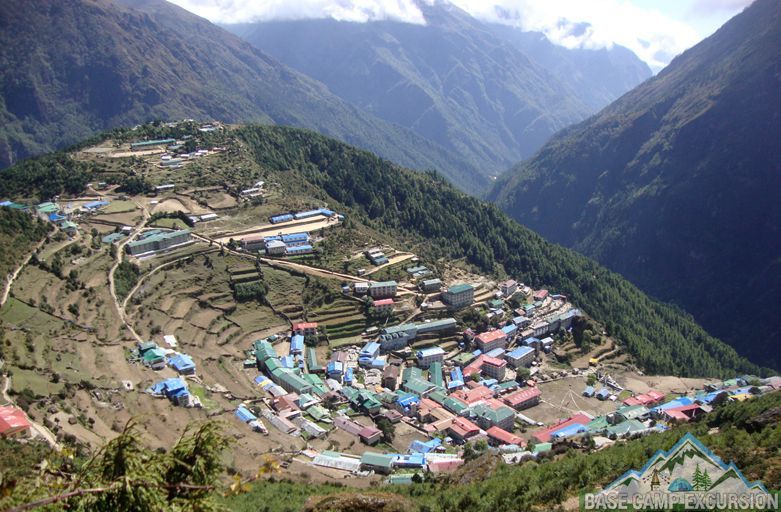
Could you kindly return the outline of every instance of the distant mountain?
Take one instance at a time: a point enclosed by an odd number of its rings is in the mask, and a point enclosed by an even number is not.
[[[544,34],[537,32],[526,32],[507,25],[491,24],[487,26],[496,37],[503,39],[528,56],[537,64],[543,67],[560,81],[568,85],[584,105],[593,112],[598,111],[625,93],[652,76],[652,70],[629,49],[619,45],[608,48],[594,49],[566,48],[552,43]]]
[[[314,129],[367,149],[414,168],[436,168],[460,186],[468,189],[484,187],[485,182],[473,167],[432,142],[351,106],[329,92],[325,86],[283,65],[228,32],[164,0],[128,0],[122,3],[105,0],[31,0],[0,4],[0,167],[30,155],[67,145],[104,129],[160,118],[218,119],[230,122],[248,121],[283,124]]]
[[[630,92],[591,119],[561,132],[531,159],[519,165],[497,181],[491,196],[511,216],[552,240],[590,255],[632,280],[650,294],[686,307],[705,328],[732,344],[741,353],[761,363],[781,368],[781,316],[775,311],[781,298],[781,149],[778,139],[781,128],[781,5],[777,0],[758,0],[713,35],[674,60],[664,71]]]
[[[651,75],[650,69],[627,49],[570,51],[540,40],[541,34],[524,34],[516,29],[486,25],[448,2],[418,2],[426,21],[426,26],[390,21],[359,23],[319,20],[276,21],[234,25],[227,28],[284,63],[324,83],[338,96],[387,120],[405,126],[445,147],[481,169],[486,176],[496,175],[518,160],[530,156],[557,130],[583,119]]]

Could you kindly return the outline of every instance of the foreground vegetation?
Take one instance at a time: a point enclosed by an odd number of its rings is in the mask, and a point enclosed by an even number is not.
[[[30,252],[35,244],[45,237],[50,231],[50,225],[33,218],[28,213],[0,206],[0,248],[0,283],[4,282],[6,277]]]

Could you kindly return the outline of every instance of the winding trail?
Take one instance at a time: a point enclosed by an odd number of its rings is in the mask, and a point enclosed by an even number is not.
[[[120,320],[123,324],[137,341],[142,342],[144,341],[127,320],[125,314],[124,306],[120,302],[116,293],[115,282],[115,271],[122,262],[124,258],[124,247],[143,230],[150,216],[149,212],[143,205],[136,203],[138,207],[142,210],[143,215],[143,219],[133,230],[128,237],[127,237],[117,245],[116,258],[114,263],[109,271],[108,277],[109,281],[109,290],[116,310]]]
[[[23,269],[29,262],[33,254],[41,248],[47,239],[45,238],[38,242],[38,243],[35,247],[26,257],[16,269],[9,275],[3,288],[2,296],[0,296],[0,308],[7,300],[14,282]]]

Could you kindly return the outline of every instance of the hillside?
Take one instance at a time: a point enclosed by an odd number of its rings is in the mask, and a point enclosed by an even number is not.
[[[171,496],[169,482],[205,484],[226,470],[240,481],[258,473],[258,466],[315,484],[337,480],[351,486],[380,485],[382,476],[358,474],[364,456],[384,461],[432,435],[457,435],[454,415],[460,410],[486,429],[499,424],[521,442],[545,442],[562,419],[580,410],[592,417],[610,415],[624,402],[692,397],[714,385],[724,400],[757,400],[778,382],[759,378],[769,372],[749,363],[678,311],[649,299],[625,280],[575,252],[551,244],[510,219],[495,206],[465,195],[438,175],[407,170],[367,152],[309,131],[274,126],[217,126],[205,133],[195,121],[120,128],[66,152],[28,160],[8,169],[3,188],[31,206],[44,189],[59,199],[39,209],[58,210],[64,219],[17,276],[0,314],[4,330],[3,367],[9,400],[29,415],[36,436],[98,457],[125,450],[150,462],[114,472],[91,473],[96,464],[83,465],[66,477],[65,490],[80,486],[86,472],[91,486],[106,487],[88,500],[114,497],[114,480],[153,482],[135,489],[140,508],[167,509],[147,503],[214,499],[211,489],[186,488]],[[399,388],[440,399],[436,415],[405,411],[409,419],[391,424]],[[474,357],[475,345],[489,352],[489,338],[527,358],[509,369],[510,352],[497,373],[482,367],[490,356]],[[170,477],[172,456],[196,449],[210,462],[202,471]],[[551,481],[541,472],[540,491],[528,498],[564,497],[573,481]],[[3,499],[17,504],[45,496],[50,487],[24,485]],[[518,417],[511,405],[531,391],[540,400],[520,407],[531,419]],[[314,456],[330,457],[338,449],[340,468],[315,464]],[[578,393],[601,378],[603,399]],[[447,302],[456,289],[472,293],[461,305]],[[436,277],[446,291],[430,293],[425,276]],[[442,441],[447,452],[462,457],[459,442]],[[472,471],[455,473],[465,493]],[[378,354],[384,342],[386,351],[367,365],[363,352]],[[147,139],[174,139],[160,144],[131,145]],[[524,281],[506,292],[509,277]],[[529,317],[515,325],[520,306]],[[387,258],[383,264],[372,260],[378,250]],[[343,357],[349,369],[340,372],[336,364]],[[468,460],[480,446],[462,450]],[[425,374],[425,354],[434,354]],[[489,477],[493,462],[479,471]],[[448,382],[448,393],[433,391]],[[224,458],[214,454],[231,445]]]
[[[136,0],[119,3],[112,0],[37,0],[28,2],[4,2],[0,8],[0,115],[0,168],[28,156],[67,146],[105,129],[159,119],[194,119],[272,123],[310,128],[373,151],[411,167],[421,169],[438,168],[462,188],[482,188],[485,183],[474,168],[442,148],[402,128],[369,115],[337,98],[322,84],[288,68],[224,30],[163,0]]]
[[[553,241],[579,250],[627,277],[651,295],[681,305],[711,332],[731,343],[742,355],[781,368],[777,347],[781,344],[781,319],[773,310],[781,295],[781,206],[777,199],[781,190],[781,148],[772,135],[781,130],[781,79],[778,71],[781,60],[781,4],[771,0],[759,0],[710,37],[675,59],[667,68],[589,120],[561,132],[531,159],[518,165],[496,183],[491,196],[509,215]]]
[[[627,55],[614,51],[572,51],[538,43],[539,33],[528,41],[521,35],[514,39],[515,28],[499,33],[448,2],[417,2],[426,20],[425,26],[389,21],[362,23],[339,22],[332,19],[260,22],[226,27],[284,63],[323,82],[338,96],[382,118],[406,127],[446,148],[481,169],[484,175],[496,175],[518,160],[530,156],[556,131],[591,114],[651,74],[649,69],[632,54]]]

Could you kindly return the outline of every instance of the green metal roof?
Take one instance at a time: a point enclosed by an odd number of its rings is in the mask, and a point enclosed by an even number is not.
[[[162,232],[156,233],[152,235],[139,240],[136,240],[127,244],[130,247],[135,247],[140,245],[144,245],[150,242],[154,242],[176,237],[183,233],[189,233],[190,231],[186,229],[167,232]]]
[[[449,287],[447,290],[448,293],[455,294],[462,293],[474,289],[473,285],[467,284],[459,284]]]
[[[372,466],[386,468],[391,469],[394,457],[390,455],[372,452],[364,452],[361,458],[361,464],[371,465]]]
[[[548,442],[545,443],[539,443],[535,444],[533,450],[531,451],[535,454],[536,454],[544,452],[549,451],[552,449],[552,443]]]
[[[442,367],[442,363],[438,361],[431,363],[429,370],[429,381],[434,385],[438,387],[442,387],[443,383]]]
[[[419,378],[411,379],[402,384],[410,392],[421,396],[427,393],[431,388],[432,384]]]

